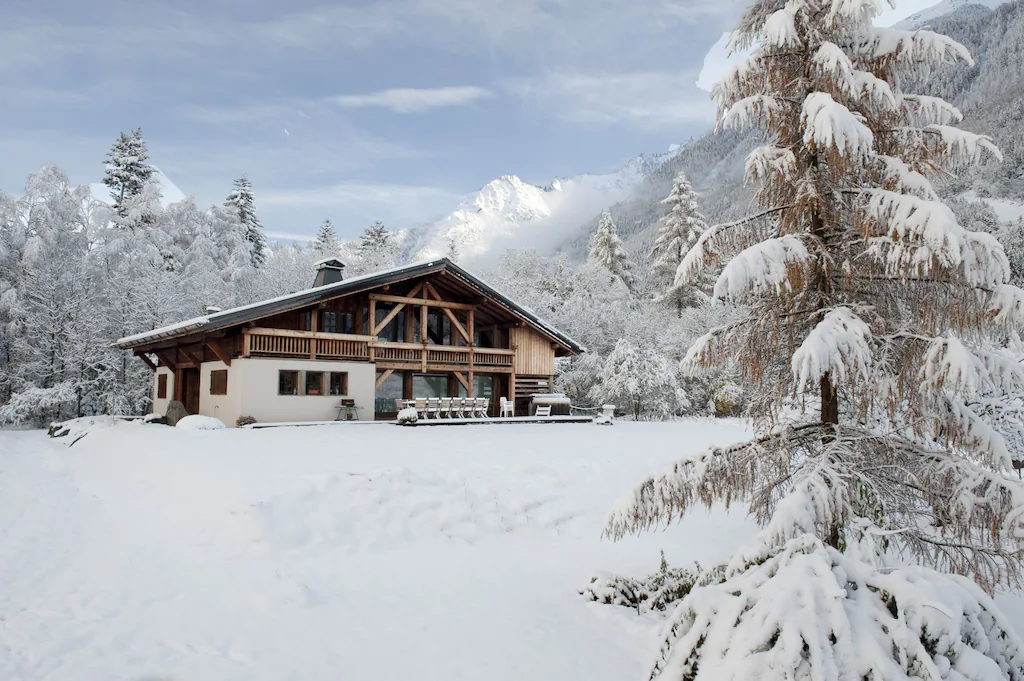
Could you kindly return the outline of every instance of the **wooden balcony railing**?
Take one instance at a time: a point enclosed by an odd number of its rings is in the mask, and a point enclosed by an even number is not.
[[[509,370],[513,365],[514,351],[506,349],[390,342],[381,341],[371,336],[263,328],[250,328],[244,334],[243,356],[284,357],[332,360],[373,361],[385,367],[392,365],[410,366],[416,364],[424,371],[434,365],[449,368],[488,368]]]

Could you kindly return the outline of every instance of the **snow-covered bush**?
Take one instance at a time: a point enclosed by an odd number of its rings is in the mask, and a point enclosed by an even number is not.
[[[245,415],[241,415],[236,420],[236,427],[244,427],[252,425],[257,423],[257,419],[251,416]]]
[[[741,413],[743,406],[743,400],[744,392],[742,387],[730,381],[723,381],[715,388],[712,399],[712,403],[714,408],[714,413],[718,416],[737,416]]]
[[[745,681],[749,679],[867,680],[1017,681],[1024,678],[1024,646],[990,598],[971,580],[919,567],[902,567],[883,571],[828,546],[811,534],[800,534],[753,562],[730,565],[720,583],[710,582],[690,591],[673,613],[651,677],[695,681]]]
[[[187,430],[220,430],[226,428],[225,424],[217,418],[197,414],[193,414],[185,417],[178,421],[176,425],[177,428]]]
[[[408,407],[399,411],[397,415],[397,423],[400,425],[411,425],[416,423],[419,418],[419,412],[413,407]]]

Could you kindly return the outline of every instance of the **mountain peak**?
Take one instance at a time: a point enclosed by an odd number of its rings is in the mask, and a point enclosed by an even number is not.
[[[535,245],[544,240],[552,246],[568,233],[600,211],[625,198],[652,172],[678,151],[679,147],[675,145],[668,152],[639,155],[628,160],[623,167],[612,173],[596,175],[588,174],[556,178],[543,187],[526,182],[516,175],[502,175],[466,197],[453,212],[442,219],[422,229],[414,240],[413,253],[417,258],[438,257],[446,252],[453,241],[462,255],[469,258],[480,257],[506,246],[527,241]]]

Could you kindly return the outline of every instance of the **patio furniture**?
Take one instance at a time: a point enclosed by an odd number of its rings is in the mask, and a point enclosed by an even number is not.
[[[440,397],[439,415],[446,418],[451,418],[452,402],[452,397]]]
[[[514,417],[515,415],[514,401],[511,401],[502,395],[499,402],[500,406],[500,417]]]
[[[482,418],[488,418],[489,398],[475,398],[475,402],[473,414],[475,417]]]
[[[427,398],[426,413],[427,418],[440,418],[440,398]]]
[[[412,406],[416,409],[419,416],[426,419],[427,409],[427,402],[426,398],[416,398],[413,402]]]
[[[336,421],[347,420],[358,420],[358,408],[356,405],[354,399],[342,399],[337,408],[337,412]]]
[[[537,406],[535,411],[534,416],[541,417],[551,417],[551,405],[541,405]]]
[[[409,401],[399,398],[394,399],[395,407],[395,412],[397,413],[410,406]]]

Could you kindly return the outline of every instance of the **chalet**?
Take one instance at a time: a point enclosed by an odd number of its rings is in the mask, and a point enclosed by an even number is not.
[[[334,420],[344,402],[359,419],[392,418],[396,411],[396,400],[426,397],[490,397],[491,413],[496,415],[500,395],[516,401],[516,414],[524,414],[531,394],[551,391],[556,357],[573,355],[584,351],[575,341],[446,258],[352,278],[343,278],[343,263],[331,258],[319,263],[313,288],[250,305],[222,311],[118,340],[115,345],[142,358],[155,372],[153,390],[154,412],[163,413],[172,399],[183,403],[187,412],[213,416],[232,426],[241,415],[263,422]]]

